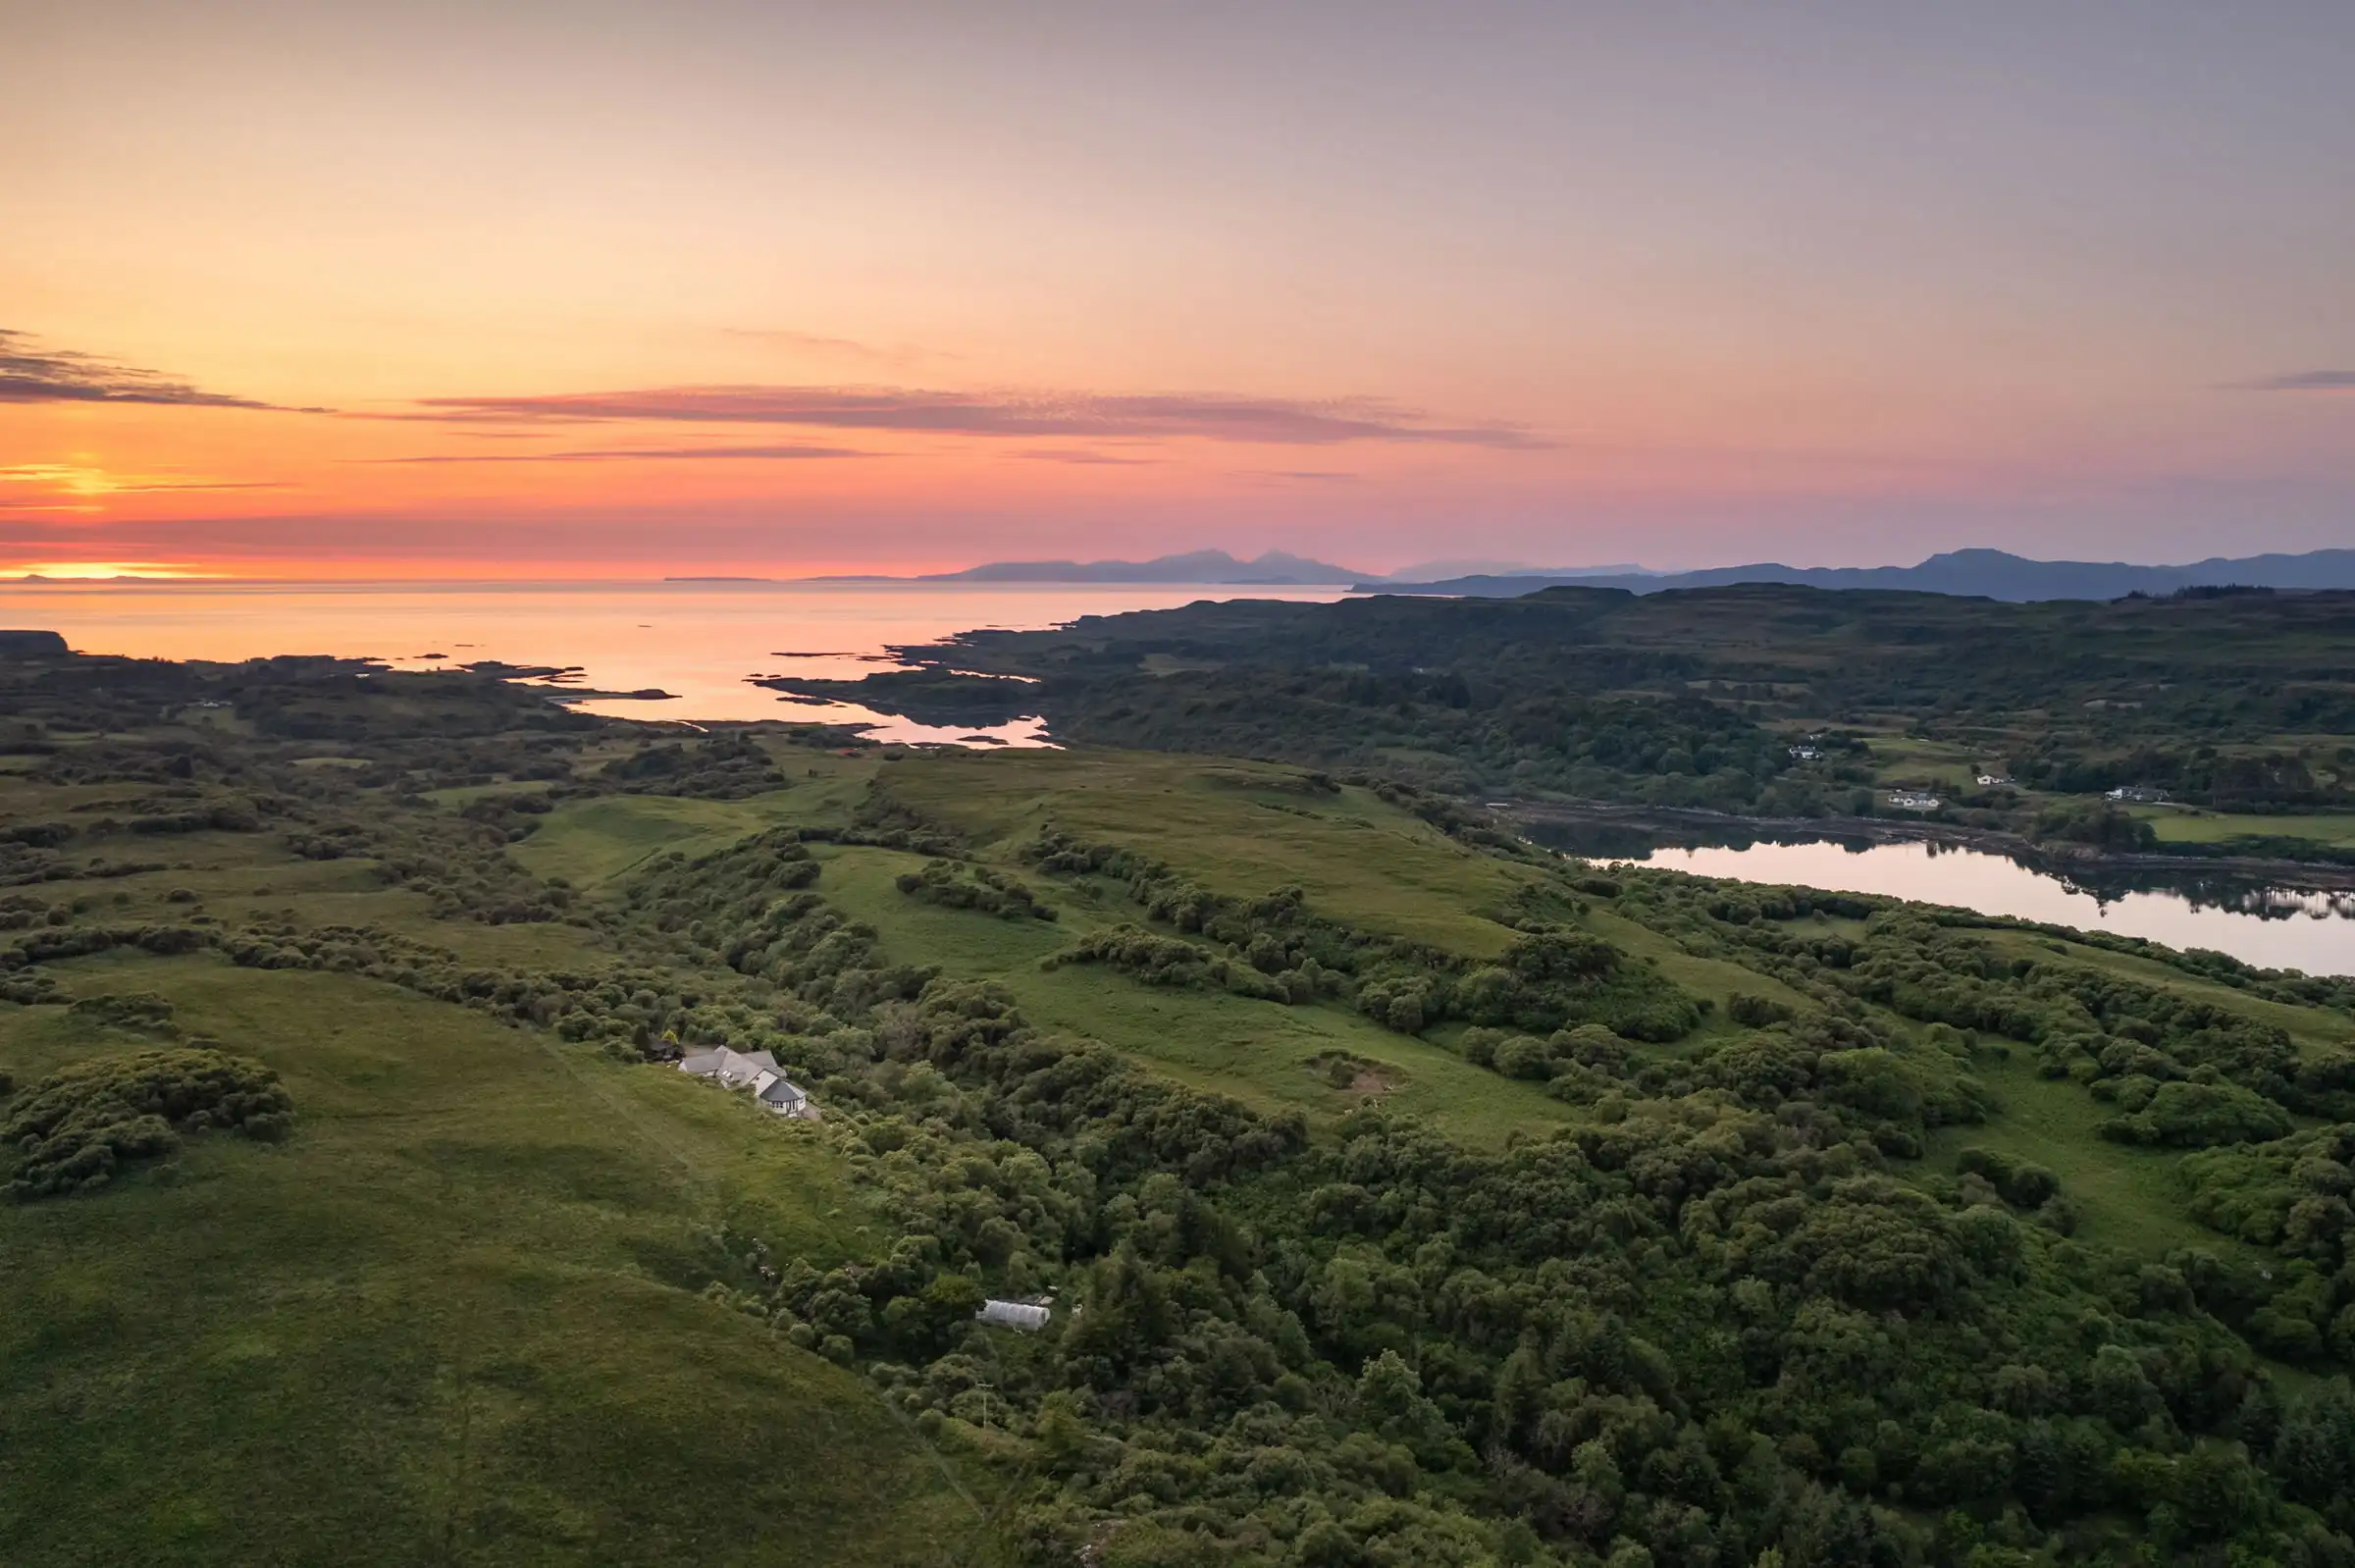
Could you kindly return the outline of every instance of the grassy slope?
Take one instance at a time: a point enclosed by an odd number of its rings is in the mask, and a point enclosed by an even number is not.
[[[1955,1170],[1955,1158],[1964,1147],[1986,1147],[2054,1171],[2081,1214],[2078,1238],[2154,1257],[2175,1247],[2198,1246],[2213,1252],[2239,1251],[2238,1244],[2198,1225],[2186,1212],[2176,1175],[2177,1155],[2100,1140],[2095,1127],[2116,1112],[2071,1081],[2041,1079],[2025,1053],[2015,1050],[2004,1061],[1982,1054],[1972,1071],[1995,1095],[2000,1109],[1983,1126],[1942,1128],[1931,1137],[1930,1159],[1942,1169]]]
[[[1499,952],[1512,933],[1478,913],[1507,899],[1524,873],[1469,851],[1361,791],[1314,797],[1248,787],[1294,777],[1288,770],[1150,757],[1002,753],[913,758],[885,765],[892,794],[981,842],[984,857],[1031,878],[1009,852],[1049,817],[1083,839],[1130,845],[1167,859],[1223,891],[1257,894],[1295,879],[1309,889],[1314,907],[1342,918],[1479,954]],[[923,858],[873,848],[821,849],[827,869],[819,891],[848,914],[876,926],[894,960],[937,964],[954,975],[1004,982],[1040,1024],[1099,1038],[1183,1082],[1230,1093],[1266,1110],[1299,1109],[1324,1126],[1357,1102],[1308,1067],[1310,1059],[1342,1051],[1381,1064],[1390,1083],[1385,1102],[1479,1144],[1566,1124],[1579,1114],[1532,1085],[1503,1079],[1429,1042],[1395,1034],[1337,1008],[1290,1008],[1216,993],[1146,988],[1089,967],[1045,971],[1040,963],[1088,928],[1138,917],[1136,910],[1110,896],[1091,909],[1060,888],[1046,891],[1064,912],[1060,922],[1013,921],[921,904],[898,892],[892,880]],[[769,824],[842,821],[864,776],[842,770],[805,787],[734,804],[612,798],[562,806],[518,853],[537,869],[591,883],[664,848],[695,854]]]
[[[791,754],[790,770],[800,775],[784,790],[734,802],[654,796],[603,797],[569,803],[552,811],[533,836],[513,848],[514,858],[540,876],[562,876],[583,887],[616,878],[648,856],[667,849],[697,856],[788,819],[801,824],[845,822],[878,762],[798,751]]]
[[[2102,1140],[2095,1128],[2116,1112],[2071,1081],[2040,1078],[2024,1051],[2015,1046],[2007,1061],[1982,1056],[1972,1071],[1997,1095],[1998,1111],[1983,1126],[1943,1129],[1933,1137],[1932,1158],[1950,1170],[1959,1150],[1976,1144],[2054,1169],[2085,1219],[2078,1234],[2084,1239],[2156,1257],[2175,1247],[2196,1246],[2221,1254],[2246,1251],[2238,1241],[2206,1228],[2190,1217],[2177,1172],[2179,1155]],[[2188,996],[2283,1027],[2302,1050],[2311,1052],[2345,1042],[2355,1031],[2345,1018],[2324,1010],[2281,1005],[2181,973],[2147,959],[2073,943],[2062,943],[2063,958]],[[1987,932],[1989,943],[2000,950],[2050,960],[2053,944],[2026,932]]]
[[[1260,764],[1146,754],[1010,752],[923,758],[897,764],[885,779],[894,796],[987,845],[1011,845],[1051,822],[1085,843],[1111,842],[1162,859],[1220,892],[1255,896],[1292,882],[1303,887],[1313,909],[1355,924],[1480,958],[1503,951],[1512,934],[1491,917],[1524,878],[1504,862],[1479,855],[1361,790],[1310,795],[1282,788],[1298,771]]]
[[[2342,1015],[2324,1010],[2273,1002],[2222,984],[2192,976],[2148,959],[2072,942],[2062,942],[2060,955],[2069,962],[2105,970],[2143,984],[2170,990],[2282,1028],[2303,1053],[2311,1054],[2355,1040],[2355,1024]],[[1989,943],[1998,950],[2040,959],[2052,957],[2050,940],[2022,932],[1988,932]]]
[[[1527,872],[1469,853],[1362,790],[1313,796],[1268,787],[1297,776],[1291,769],[1191,758],[1101,753],[1030,753],[911,758],[883,769],[892,794],[972,837],[988,858],[1029,876],[1006,853],[1051,820],[1081,838],[1143,848],[1226,893],[1252,894],[1296,879],[1322,913],[1468,952],[1493,952],[1510,934],[1492,918]],[[1121,982],[1088,967],[1042,972],[1037,963],[1093,924],[1134,917],[1135,910],[1109,892],[1093,904],[1030,875],[1063,908],[1061,922],[1014,922],[922,905],[896,892],[891,878],[921,859],[878,850],[826,851],[825,895],[880,930],[892,955],[1006,983],[1042,1023],[1099,1037],[1182,1081],[1226,1091],[1265,1108],[1298,1107],[1324,1125],[1352,1103],[1304,1065],[1319,1053],[1340,1049],[1384,1064],[1397,1074],[1390,1104],[1477,1143],[1558,1124],[1580,1114],[1534,1089],[1468,1066],[1442,1046],[1398,1035],[1332,1008],[1288,1009],[1214,993],[1166,991]],[[2085,1210],[2087,1238],[2155,1255],[2178,1244],[2232,1245],[2189,1220],[2170,1157],[2100,1141],[2091,1130],[2108,1111],[2074,1084],[2042,1081],[2017,1061],[1985,1069],[2001,1108],[1986,1126],[1943,1132],[1932,1155],[1946,1163],[1965,1144],[1987,1144],[2054,1167]],[[1689,956],[1670,939],[1599,908],[1583,923],[1719,1007],[1693,1045],[1732,1029],[1723,1005],[1738,990],[1796,1004],[1780,983],[1731,963]],[[2342,1041],[2351,1029],[2337,1015],[2265,1002],[2124,954],[2067,944],[2069,958],[2234,1008],[2284,1027],[2310,1051]],[[818,792],[762,798],[761,820],[796,820],[805,800],[839,819],[859,780],[843,779]],[[667,847],[701,845],[701,837],[676,818]],[[2023,933],[1990,933],[1994,942],[2026,950],[2043,940]],[[602,824],[580,822],[571,829],[585,845]]]
[[[692,856],[711,851],[771,823],[776,817],[759,800],[723,801],[625,795],[576,802],[550,814],[545,825],[513,852],[517,860],[539,875],[563,875],[578,884],[589,885],[612,879],[651,854],[674,848]]]
[[[1062,910],[1059,921],[1014,920],[923,904],[897,892],[892,878],[923,863],[922,858],[868,848],[829,852],[820,890],[837,908],[877,927],[888,953],[939,964],[952,975],[1004,983],[1039,1024],[1098,1038],[1187,1083],[1234,1095],[1265,1110],[1300,1109],[1317,1124],[1334,1122],[1356,1103],[1348,1091],[1334,1088],[1309,1067],[1310,1059],[1341,1051],[1382,1064],[1391,1080],[1385,1102],[1396,1111],[1428,1117],[1452,1134],[1476,1143],[1496,1144],[1515,1130],[1538,1130],[1574,1121],[1577,1112],[1532,1085],[1501,1078],[1440,1047],[1381,1028],[1357,1015],[1331,1007],[1291,1007],[1216,992],[1149,987],[1085,965],[1045,971],[1039,963],[1088,929],[1135,916],[1133,909],[1107,904],[1096,909],[1049,894]]]
[[[224,1139],[192,1147],[177,1184],[141,1174],[97,1196],[0,1208],[0,1561],[925,1562],[972,1521],[926,1450],[846,1372],[775,1340],[763,1325],[689,1294],[698,1233],[730,1217],[823,1260],[880,1239],[811,1128],[779,1126],[683,1077],[607,1062],[387,986],[333,975],[246,970],[200,959],[86,961],[65,968],[76,990],[153,990],[178,1003],[183,1019],[279,1067],[298,1107],[299,1131],[280,1148]],[[0,1063],[25,1078],[72,1058],[141,1045],[48,1009],[0,1008]]]

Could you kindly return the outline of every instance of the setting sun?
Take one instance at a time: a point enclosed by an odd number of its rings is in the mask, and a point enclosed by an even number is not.
[[[178,564],[125,561],[62,561],[58,562],[30,562],[0,567],[0,579],[101,580],[131,577],[177,579],[199,579],[221,575]]]

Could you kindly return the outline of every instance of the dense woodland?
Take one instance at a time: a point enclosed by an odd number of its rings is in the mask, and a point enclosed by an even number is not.
[[[163,1001],[76,967],[94,955],[365,976],[648,1074],[701,1043],[769,1050],[825,1106],[824,1147],[892,1223],[866,1255],[813,1262],[736,1228],[706,1236],[682,1283],[859,1377],[992,1499],[958,1560],[1079,1564],[1997,1564],[2068,1561],[2355,1565],[2355,985],[1866,898],[1583,867],[1504,837],[1413,782],[1267,772],[1254,799],[1284,822],[1345,799],[1509,879],[1494,952],[1395,935],[1290,885],[1239,888],[1043,811],[1018,839],[982,844],[895,783],[926,760],[876,761],[848,814],[805,814],[696,852],[659,848],[594,888],[533,872],[517,853],[566,813],[613,800],[787,801],[836,736],[777,729],[679,740],[618,732],[490,680],[392,676],[315,661],[216,668],[77,660],[14,672],[20,790],[0,865],[0,1014],[84,1022],[124,1049],[0,1088],[1,1153],[15,1203],[108,1205],[128,1183],[171,1179],[211,1141],[299,1142],[306,1108],[236,1041],[189,1034]],[[1327,656],[1397,643],[1396,613],[1454,646],[1454,669],[1302,673],[1299,713],[1461,717],[1444,755],[1475,775],[1748,780],[1753,804],[1785,785],[1770,697],[1636,697],[1673,656],[1600,628],[1618,599],[1571,595],[1553,651],[1480,642],[1432,601],[1357,604],[1227,610]],[[1048,967],[1102,986],[1215,995],[1257,1010],[1340,1014],[1550,1097],[1569,1120],[1492,1147],[1454,1138],[1369,1096],[1327,1124],[1174,1078],[1082,1032],[1039,1026],[1011,992],[844,912],[832,890],[848,852],[916,856],[891,895],[944,918],[1050,934]],[[2088,1107],[2098,1140],[2170,1155],[2210,1242],[2139,1254],[2080,1239],[2083,1199],[2051,1167],[1989,1147],[1927,1159],[2000,1111],[1986,1074],[2016,1061]],[[427,911],[427,927],[323,921],[298,899],[219,914],[176,845],[204,843],[291,866],[347,862]],[[1073,687],[1077,733],[1123,735],[1115,688],[1134,686],[1209,747],[1234,667]],[[1515,659],[1575,671],[1574,637],[1622,643],[1621,663],[1497,713],[1482,681]],[[577,928],[604,958],[551,967],[482,956],[470,929]],[[1727,997],[1701,995],[1609,931],[1635,929],[1753,978]],[[1052,1297],[1050,1329],[1024,1336],[973,1321],[984,1297]],[[2137,615],[2254,613],[2213,602],[2113,607],[2129,632]],[[977,645],[1002,664],[1063,643]],[[1286,710],[1263,690],[1232,723]],[[1336,1056],[1336,1085],[1381,1069]],[[2267,1008],[2331,1037],[2295,1039]]]

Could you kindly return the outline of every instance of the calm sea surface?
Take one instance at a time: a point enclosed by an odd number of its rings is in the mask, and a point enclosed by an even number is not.
[[[1040,744],[1036,719],[982,730],[933,729],[844,705],[810,706],[748,683],[748,676],[776,674],[854,679],[891,665],[877,661],[885,646],[917,643],[972,628],[1039,629],[1090,614],[1178,606],[1205,599],[1333,600],[1338,590],[1171,586],[730,583],[577,585],[0,585],[0,624],[60,631],[78,652],[145,656],[233,660],[283,653],[374,656],[410,670],[487,658],[527,665],[583,666],[583,685],[607,690],[660,689],[677,695],[675,701],[585,701],[583,710],[623,717],[684,720],[771,718],[870,724],[877,740],[947,740],[983,733],[1008,744]]]
[[[1042,628],[1090,614],[1175,606],[1205,599],[1336,600],[1335,590],[1162,586],[679,583],[576,585],[0,585],[0,626],[59,630],[80,652],[216,660],[300,653],[378,657],[409,670],[476,659],[583,667],[583,685],[611,690],[664,689],[675,701],[586,701],[582,708],[614,716],[689,720],[781,718],[869,724],[876,739],[948,741],[985,735],[1008,745],[1043,744],[1036,718],[983,730],[931,728],[846,705],[806,706],[748,683],[748,676],[777,674],[853,678],[889,666],[882,650],[978,627]],[[1906,844],[1860,847],[1824,843],[1652,848],[1648,861],[1710,876],[1893,895],[2228,953],[2252,963],[2318,973],[2355,973],[2355,901],[2275,887],[2188,891],[2160,878],[2095,892],[1993,855]]]

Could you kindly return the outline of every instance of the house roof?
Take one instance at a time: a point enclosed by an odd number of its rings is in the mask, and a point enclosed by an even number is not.
[[[724,1081],[748,1081],[763,1070],[773,1071],[778,1068],[773,1055],[765,1050],[749,1054],[723,1048],[717,1071]]]
[[[757,1097],[765,1103],[774,1104],[794,1104],[806,1099],[807,1093],[780,1075],[757,1089]]]

